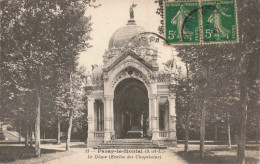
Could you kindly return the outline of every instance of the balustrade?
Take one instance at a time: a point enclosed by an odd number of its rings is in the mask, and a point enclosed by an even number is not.
[[[103,131],[101,132],[94,132],[94,137],[97,138],[104,138],[104,132]]]
[[[160,131],[159,133],[159,137],[163,138],[166,137],[167,137],[167,132],[165,131]]]

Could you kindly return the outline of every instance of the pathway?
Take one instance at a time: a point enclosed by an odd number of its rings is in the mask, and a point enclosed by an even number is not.
[[[89,148],[72,148],[71,150],[77,152],[74,154],[57,160],[51,161],[49,161],[48,164],[87,164],[85,163],[94,164],[100,163],[103,164],[109,164],[107,163],[116,164],[151,164],[186,164],[186,162],[179,157],[174,153],[175,149],[120,149],[105,149],[101,150]]]

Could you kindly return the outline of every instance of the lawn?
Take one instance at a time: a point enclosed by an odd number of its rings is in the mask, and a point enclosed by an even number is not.
[[[73,152],[71,151],[63,151],[47,149],[41,149],[41,157],[39,158],[35,158],[34,153],[34,148],[30,147],[18,146],[11,146],[5,145],[7,146],[0,146],[0,163],[17,163],[21,164],[30,163],[44,163],[48,161],[53,160],[67,156],[73,154]]]
[[[221,163],[228,164],[226,163],[232,164],[230,163],[235,164],[237,163],[236,156],[237,149],[234,145],[231,150],[227,149],[227,146],[221,145],[205,145],[205,158],[203,159],[200,158],[199,150],[199,146],[197,144],[196,148],[195,146],[191,146],[188,152],[186,154],[180,146],[177,151],[176,154],[189,163],[198,163],[223,164]],[[258,159],[260,158],[259,145],[253,144],[255,145],[247,145],[246,148],[246,163],[249,164],[259,164],[260,160]]]

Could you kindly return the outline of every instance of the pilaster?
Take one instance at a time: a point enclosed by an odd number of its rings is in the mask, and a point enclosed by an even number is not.
[[[87,116],[88,124],[88,140],[94,139],[94,102],[95,102],[93,97],[89,96],[88,99],[88,118]]]
[[[177,139],[176,136],[176,114],[175,103],[176,99],[174,98],[176,98],[175,94],[170,94],[168,98],[169,100],[169,139],[175,140]]]
[[[159,138],[159,118],[158,107],[158,103],[157,98],[158,98],[156,94],[155,94],[151,96],[152,106],[152,114],[153,114],[151,118],[152,124],[152,140],[158,140]]]
[[[105,123],[104,132],[104,142],[110,141],[111,139],[111,133],[113,124],[111,120],[112,120],[113,116],[112,115],[113,109],[110,109],[114,107],[111,105],[112,99],[113,101],[113,96],[107,96],[109,95],[105,96],[104,95],[105,100],[104,117],[104,125]]]

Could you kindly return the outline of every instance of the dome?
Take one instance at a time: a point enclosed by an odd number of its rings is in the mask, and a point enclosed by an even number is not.
[[[108,48],[114,48],[112,47],[118,48],[122,46],[135,36],[136,36],[141,33],[145,32],[144,28],[136,25],[134,20],[129,20],[126,26],[124,26],[115,31],[111,38],[110,39]],[[146,44],[148,44],[148,40],[147,38]],[[143,46],[143,43],[142,44]]]

